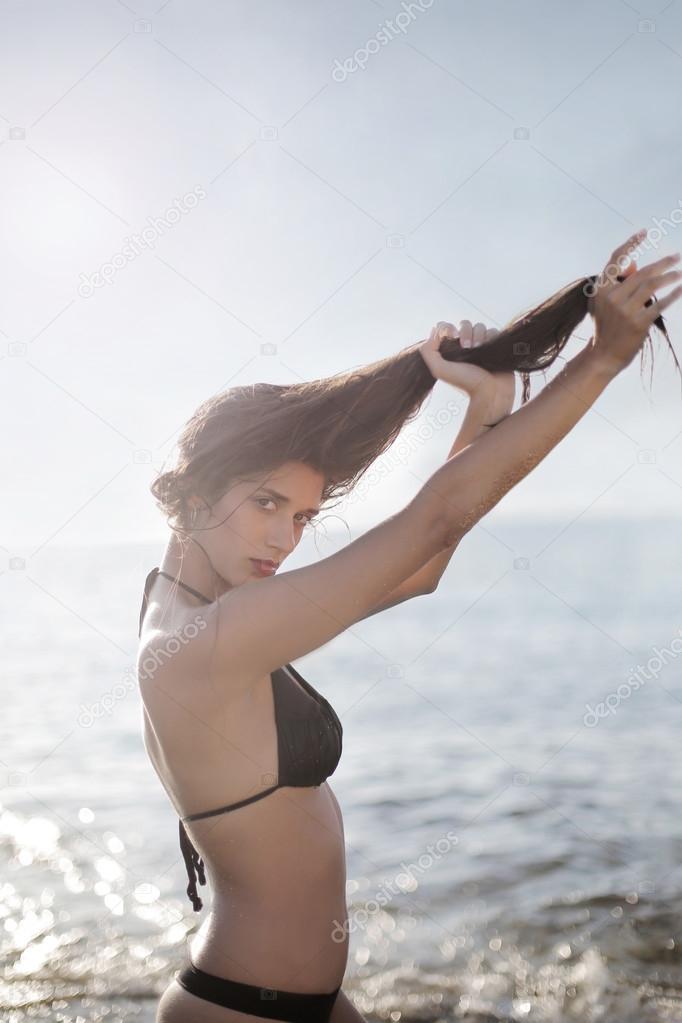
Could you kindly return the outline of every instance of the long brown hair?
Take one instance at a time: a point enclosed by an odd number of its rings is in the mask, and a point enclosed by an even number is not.
[[[324,475],[323,504],[346,495],[375,460],[389,448],[405,424],[414,418],[436,382],[417,348],[419,342],[383,359],[325,378],[289,384],[257,383],[233,387],[208,398],[200,404],[179,435],[177,466],[158,475],[150,489],[171,528],[186,530],[189,494],[200,494],[209,506],[226,492],[231,482],[268,472],[288,461],[303,461]],[[492,341],[473,348],[461,348],[457,339],[444,339],[439,350],[447,361],[471,363],[492,372],[517,371],[523,382],[522,405],[530,398],[530,375],[552,365],[587,312],[596,276],[578,279],[509,322]],[[680,367],[661,315],[654,323],[664,336],[680,373]]]

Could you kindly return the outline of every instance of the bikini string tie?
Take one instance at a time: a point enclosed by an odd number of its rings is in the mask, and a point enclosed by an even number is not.
[[[205,885],[206,879],[203,861],[194,847],[186,832],[183,821],[179,819],[179,830],[180,844],[189,879],[189,883],[186,890],[187,894],[191,901],[195,912],[201,911],[203,905],[202,899],[197,893],[197,875],[200,884]]]

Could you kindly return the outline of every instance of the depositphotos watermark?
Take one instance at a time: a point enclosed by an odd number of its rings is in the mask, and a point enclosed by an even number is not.
[[[407,2],[403,1],[401,5],[404,10],[393,19],[384,21],[375,35],[342,62],[336,59],[331,75],[335,82],[344,82],[348,76],[358,70],[364,70],[370,57],[390,42],[399,34],[405,34],[406,30],[415,19],[417,14],[425,12],[432,7],[434,0],[417,0],[417,2]]]
[[[82,272],[79,276],[81,281],[77,290],[80,297],[85,298],[91,297],[97,289],[111,283],[117,272],[129,265],[145,248],[152,249],[157,238],[180,221],[182,215],[188,213],[197,206],[199,200],[206,198],[207,194],[202,186],[196,186],[193,190],[184,194],[180,199],[175,199],[172,206],[167,209],[162,217],[147,217],[147,225],[140,233],[128,236],[124,239],[126,243],[123,248],[112,256],[111,260],[105,263],[96,271],[89,276]]]
[[[682,639],[674,638],[671,642],[669,647],[664,647],[662,651],[657,647],[653,648],[654,653],[648,660],[645,666],[639,665],[631,671],[628,681],[619,685],[615,691],[607,695],[605,699],[592,708],[590,704],[586,704],[586,712],[583,717],[583,722],[586,727],[593,728],[604,718],[609,714],[614,714],[622,701],[627,699],[647,682],[659,675],[665,663],[661,654],[666,653],[670,655],[670,659],[676,658],[682,651]],[[649,677],[641,677],[648,668]],[[678,635],[682,638],[682,629],[678,629]]]
[[[436,432],[450,425],[461,412],[461,406],[451,398],[445,406],[434,413],[429,412],[416,426],[412,424],[394,443],[387,452],[374,462],[347,496],[347,502],[349,506],[363,499],[371,488],[390,475],[394,468],[405,465],[413,452],[432,439]]]
[[[678,199],[676,207],[669,211],[668,215],[661,218],[653,217],[652,220],[654,226],[647,229],[645,240],[641,243],[641,247],[645,248],[649,247],[655,250],[663,238],[667,237],[669,228],[673,229],[682,225],[682,199]]]
[[[617,282],[617,277],[622,275],[624,270],[631,261],[637,262],[641,260],[648,251],[657,251],[662,240],[668,237],[668,228],[673,229],[682,225],[682,199],[678,199],[677,207],[670,210],[667,216],[651,218],[654,226],[643,231],[641,239],[629,254],[624,254],[615,262],[608,264],[603,273],[603,277],[600,282],[598,274],[596,281],[585,284],[582,292],[590,299],[594,298],[599,288]]]
[[[331,939],[337,943],[343,942],[348,934],[365,927],[369,919],[380,911],[383,906],[387,905],[396,894],[414,890],[418,886],[412,871],[416,868],[422,873],[429,869],[445,854],[451,851],[459,841],[455,832],[449,831],[444,836],[438,839],[434,846],[428,844],[427,851],[419,857],[417,864],[401,862],[400,866],[402,873],[397,874],[394,879],[382,884],[373,898],[364,903],[363,907],[353,911],[353,920],[349,919],[342,923],[335,919]],[[394,886],[398,887],[398,893],[393,890]],[[435,847],[437,855],[433,851]]]
[[[122,680],[116,684],[96,702],[89,706],[81,704],[76,720],[79,726],[88,728],[98,719],[106,714],[110,714],[115,704],[137,688],[142,679],[152,679],[158,668],[163,662],[163,657],[170,658],[184,645],[195,637],[208,626],[206,620],[202,615],[198,615],[181,629],[169,636],[163,646],[147,654],[139,666],[137,672],[127,671]]]

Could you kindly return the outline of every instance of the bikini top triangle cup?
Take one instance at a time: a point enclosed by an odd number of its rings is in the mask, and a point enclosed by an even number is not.
[[[201,819],[231,811],[263,798],[281,787],[308,787],[321,785],[336,769],[342,753],[343,726],[331,704],[307,682],[291,664],[271,671],[271,680],[278,752],[278,778],[275,784],[255,794],[230,804],[184,816],[179,821],[180,843],[189,878],[187,893],[196,912],[204,905],[196,890],[195,870],[198,875],[200,884],[205,884],[204,864],[186,833],[183,822]],[[197,591],[159,569],[154,567],[147,577],[140,616],[140,633],[148,597],[148,593],[156,574],[164,575],[207,603],[212,602]]]

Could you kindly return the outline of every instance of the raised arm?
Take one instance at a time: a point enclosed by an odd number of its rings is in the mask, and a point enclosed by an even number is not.
[[[606,271],[628,253],[637,235],[615,250],[600,280],[594,301],[595,334],[588,345],[565,366],[535,398],[451,458],[428,479],[422,491],[430,503],[434,519],[440,514],[444,521],[443,535],[445,548],[467,531],[546,456],[585,414],[608,384],[633,358],[645,339],[652,324],[661,311],[682,294],[682,287],[678,287],[661,300],[645,305],[655,291],[678,280],[682,274],[669,268],[679,259],[679,253],[662,259],[631,274],[622,283],[616,283]],[[437,353],[430,350],[428,357],[429,366],[436,370],[439,365]],[[449,364],[442,359],[444,375]]]
[[[588,347],[575,356],[537,396],[449,459],[427,479],[422,490],[431,504],[434,517],[439,513],[444,521],[443,534],[445,548],[455,542],[500,501],[502,497],[535,468],[585,414],[615,375],[595,357]]]
[[[210,658],[212,678],[222,679],[234,696],[271,671],[326,644],[376,607],[394,588],[462,536],[549,452],[583,415],[612,378],[614,372],[587,349],[574,358],[538,396],[450,459],[430,476],[408,505],[335,553],[314,564],[242,584],[222,595],[214,604],[199,610],[208,625],[175,659],[180,667],[180,658]]]
[[[381,601],[403,581],[462,536],[520,480],[571,430],[617,373],[632,360],[658,313],[679,295],[681,288],[646,310],[643,305],[657,287],[670,282],[670,276],[659,272],[665,260],[632,274],[625,282],[604,286],[593,300],[597,327],[594,342],[572,359],[538,396],[449,459],[430,478],[406,506],[333,555],[313,565],[238,585],[202,611],[207,626],[175,656],[191,666],[192,657],[200,657],[235,695],[263,675],[326,644]]]

